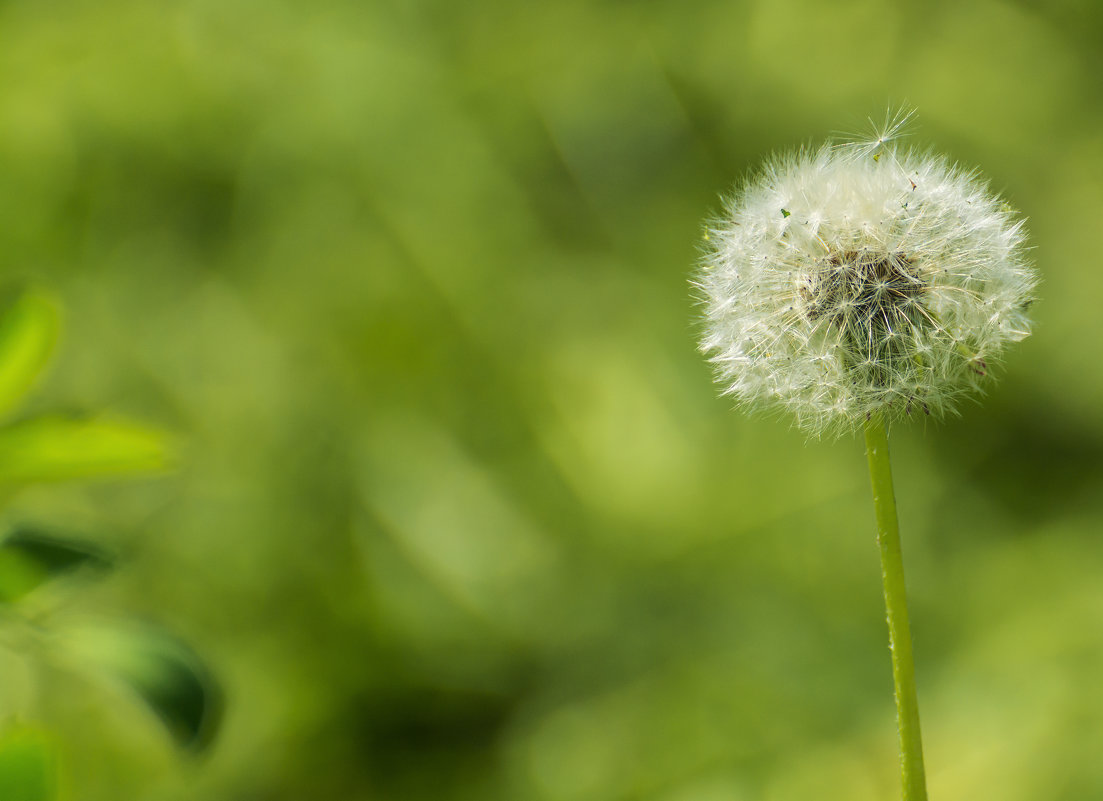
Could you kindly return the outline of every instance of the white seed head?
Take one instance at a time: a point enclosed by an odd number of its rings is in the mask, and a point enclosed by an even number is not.
[[[914,414],[945,415],[963,392],[977,388],[1007,344],[1027,337],[1036,275],[1025,254],[1023,222],[1016,212],[991,192],[976,173],[959,168],[942,157],[897,147],[891,136],[882,135],[873,140],[798,152],[770,159],[730,202],[725,215],[707,231],[708,250],[695,281],[706,313],[701,349],[710,356],[725,392],[747,405],[787,408],[801,428],[813,435],[845,433],[878,412],[888,420]]]

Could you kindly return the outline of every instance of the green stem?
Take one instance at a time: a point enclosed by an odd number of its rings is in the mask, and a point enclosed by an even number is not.
[[[872,416],[865,425],[865,437],[877,523],[884,593],[889,630],[899,734],[903,801],[927,801],[927,796],[909,619],[906,600],[905,581],[886,429],[881,416]]]

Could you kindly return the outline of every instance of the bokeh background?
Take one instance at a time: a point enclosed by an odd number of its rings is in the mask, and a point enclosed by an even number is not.
[[[717,395],[695,345],[697,312],[687,290],[705,218],[766,153],[857,130],[904,102],[920,110],[911,136],[979,168],[1026,216],[1043,281],[1034,336],[1009,354],[988,397],[943,425],[921,421],[893,432],[932,797],[947,801],[1103,798],[1103,396],[1100,242],[1103,216],[1103,15],[1094,2],[722,0],[630,1],[259,0],[8,0],[0,5],[0,255],[6,281],[45,284],[65,300],[66,339],[32,406],[102,409],[174,430],[185,446],[178,472],[141,482],[41,487],[15,497],[5,518],[39,517],[95,536],[125,557],[123,567],[80,598],[83,611],[161,621],[192,643],[218,674],[227,697],[223,732],[206,755],[181,757],[141,703],[59,671],[37,676],[19,714],[50,729],[58,744],[66,799],[486,801],[874,801],[898,794],[891,678],[864,454],[858,438],[809,443],[784,420],[746,417]]]

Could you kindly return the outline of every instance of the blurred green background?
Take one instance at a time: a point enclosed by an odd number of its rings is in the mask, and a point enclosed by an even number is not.
[[[6,278],[46,284],[63,298],[68,318],[60,355],[31,408],[98,408],[172,429],[185,444],[179,472],[144,482],[37,488],[17,495],[5,513],[91,533],[124,556],[124,567],[80,601],[85,612],[161,620],[206,655],[226,690],[225,728],[209,754],[183,759],[143,706],[68,675],[44,675],[6,655],[2,712],[47,726],[58,741],[64,797],[72,799],[490,801],[874,801],[898,794],[891,679],[867,477],[860,441],[808,442],[785,421],[744,416],[718,397],[695,344],[697,312],[687,291],[705,216],[766,153],[854,130],[901,102],[919,108],[913,138],[980,168],[1026,216],[1043,280],[1034,336],[1012,352],[987,398],[944,425],[920,421],[893,434],[932,797],[945,801],[1103,798],[1103,437],[1099,242],[1103,209],[1103,11],[1092,1],[887,3],[792,0],[610,2],[270,0],[9,0],[0,5],[0,258]]]

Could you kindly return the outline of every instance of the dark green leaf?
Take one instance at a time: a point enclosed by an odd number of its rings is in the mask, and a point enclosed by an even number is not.
[[[119,625],[84,628],[71,632],[68,642],[83,664],[96,667],[124,683],[157,715],[180,747],[192,750],[201,750],[208,746],[217,732],[222,713],[222,693],[210,670],[189,646],[158,628],[150,626]]]
[[[110,565],[110,560],[104,551],[88,543],[60,538],[29,528],[19,528],[0,541],[0,601],[10,602],[18,599],[50,580],[83,567],[103,568]]]

